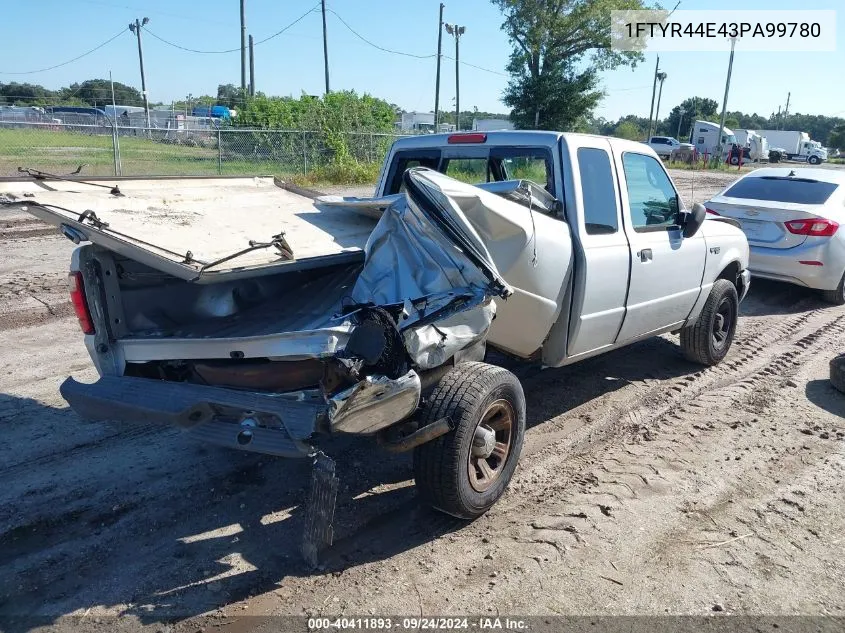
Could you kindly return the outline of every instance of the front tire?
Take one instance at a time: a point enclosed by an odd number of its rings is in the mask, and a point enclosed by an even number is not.
[[[682,329],[680,335],[680,343],[685,356],[688,360],[709,366],[716,365],[727,355],[733,340],[737,323],[739,303],[736,287],[728,280],[718,279],[714,284],[706,302],[695,324]]]
[[[817,165],[821,162],[820,158],[819,158],[815,156],[810,156],[808,159],[808,163],[811,165]]]
[[[416,448],[413,457],[416,486],[422,499],[436,509],[461,519],[474,519],[486,512],[503,494],[512,477],[521,451],[525,429],[525,401],[521,384],[512,373],[500,367],[478,362],[461,363],[448,372],[435,387],[422,413],[421,426],[448,416],[454,426],[452,431]]]

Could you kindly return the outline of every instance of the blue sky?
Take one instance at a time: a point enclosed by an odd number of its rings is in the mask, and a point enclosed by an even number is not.
[[[0,22],[0,82],[27,81],[55,88],[89,78],[107,77],[110,70],[117,81],[140,87],[136,43],[126,25],[136,17],[150,17],[150,32],[189,49],[212,50],[236,48],[240,45],[239,0],[211,0],[178,3],[164,0],[41,0],[34,2],[8,2]],[[839,0],[814,0],[813,9],[841,9],[837,16],[838,49],[836,53],[757,53],[737,51],[728,108],[767,115],[786,102],[787,92],[792,91],[790,111],[845,116],[845,9]],[[409,110],[432,110],[436,60],[406,57],[377,50],[351,33],[334,14],[328,14],[331,89],[353,89],[382,97]],[[498,11],[488,0],[446,0],[444,21],[466,25],[467,31],[461,40],[461,60],[496,71],[492,73],[461,65],[461,109],[507,111],[499,100],[506,84],[505,67],[510,49]],[[363,37],[384,47],[417,55],[434,54],[439,0],[327,0],[327,4]],[[320,13],[314,11],[280,36],[256,47],[256,83],[259,90],[275,95],[321,94],[324,86]],[[240,54],[193,54],[169,46],[147,33],[144,40],[146,74],[150,100],[167,102],[193,94],[214,94],[219,83],[240,83]],[[667,74],[660,110],[664,115],[684,98],[695,95],[714,98],[721,104],[728,53],[662,53],[660,66]],[[603,73],[602,83],[607,95],[595,114],[611,119],[630,113],[648,117],[655,55],[650,53],[639,67]],[[315,0],[247,0],[247,28],[257,41],[271,35],[317,5]],[[450,108],[454,94],[454,62],[443,59],[441,108]],[[31,74],[7,74],[43,68],[69,60],[122,31],[123,35],[89,56],[53,71]],[[802,9],[810,4],[772,0],[744,0],[742,9]],[[681,9],[735,9],[738,3],[722,0],[682,0]],[[444,54],[454,55],[454,39],[444,34]]]

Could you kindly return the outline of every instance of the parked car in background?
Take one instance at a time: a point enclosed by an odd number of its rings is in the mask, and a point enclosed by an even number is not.
[[[654,150],[661,159],[669,159],[673,150],[680,147],[680,142],[676,139],[672,137],[658,136],[652,136],[646,144]]]
[[[845,304],[845,229],[839,230],[845,219],[845,172],[815,168],[763,168],[748,173],[705,204],[709,214],[729,217],[739,221],[750,245],[750,268],[752,275],[796,284],[822,291],[825,300],[838,305]]]

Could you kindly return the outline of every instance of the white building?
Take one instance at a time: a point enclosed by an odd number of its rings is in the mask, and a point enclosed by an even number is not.
[[[515,129],[513,123],[506,119],[474,119],[472,130],[477,131],[511,130]]]

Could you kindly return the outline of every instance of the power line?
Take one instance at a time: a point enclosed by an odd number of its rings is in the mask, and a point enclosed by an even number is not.
[[[188,52],[202,54],[226,54],[241,51],[241,46],[235,48],[223,50],[203,50],[190,48],[177,44],[162,37],[147,28],[145,31],[152,36],[162,42],[172,47]],[[318,5],[315,5],[298,18],[275,33],[261,40],[255,41],[253,45],[258,45],[271,40],[280,35],[298,23],[314,11]]]
[[[504,73],[480,66],[461,60],[460,64],[467,66],[493,74],[505,77],[509,76]],[[454,61],[454,58],[450,56],[444,54],[443,57],[450,60]]]
[[[386,48],[374,43],[359,33],[348,24],[337,12],[330,8],[326,10],[335,15],[345,27],[357,37],[372,47],[385,52],[418,59],[428,59],[435,58],[437,54],[421,55]],[[500,76],[507,77],[508,75],[504,73],[480,66],[461,60],[460,64]],[[453,57],[444,54],[441,57],[454,61]]]
[[[255,42],[254,45],[258,45],[266,42],[276,37],[295,25],[306,17],[311,13],[315,12],[315,11],[320,4],[319,2],[307,11],[294,21],[272,35],[268,37],[261,40]]]
[[[386,48],[374,43],[359,33],[348,24],[337,12],[330,8],[326,9],[337,17],[344,26],[357,37],[372,47],[385,52],[418,59],[428,59],[436,57],[436,54],[422,55],[409,53]]]
[[[68,65],[93,53],[115,40],[125,33],[125,29],[121,29],[118,33],[109,39],[92,49],[72,59],[50,67],[36,70],[26,71],[19,71],[15,72],[9,71],[0,71],[0,74],[11,75],[26,75],[39,73],[48,71]]]
[[[241,50],[240,47],[224,50],[202,50],[194,49],[182,46],[168,40],[158,35],[148,28],[144,30],[156,39],[170,46],[188,52],[203,54],[221,54],[230,53]]]

